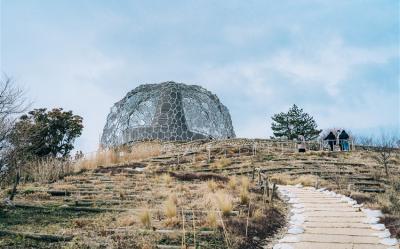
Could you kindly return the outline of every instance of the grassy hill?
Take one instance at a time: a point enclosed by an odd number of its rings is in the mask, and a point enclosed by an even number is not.
[[[56,181],[26,182],[19,187],[15,202],[15,208],[0,209],[0,247],[5,248],[183,248],[240,248],[258,248],[263,245],[270,245],[279,235],[280,230],[286,225],[287,205],[276,194],[274,184],[302,184],[307,186],[324,187],[350,196],[366,206],[382,209],[385,214],[383,220],[394,236],[400,237],[400,180],[399,156],[395,157],[389,167],[390,179],[385,176],[383,167],[375,162],[376,152],[364,150],[340,152],[310,151],[306,153],[297,153],[293,143],[264,140],[233,139],[222,141],[199,141],[187,143],[145,143],[114,151],[99,152],[71,164],[69,175]]]

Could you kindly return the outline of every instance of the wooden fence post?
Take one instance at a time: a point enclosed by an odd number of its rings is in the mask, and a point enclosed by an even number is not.
[[[273,205],[273,201],[276,189],[276,183],[274,183],[273,186],[271,196],[271,205]]]
[[[263,198],[263,202],[265,205],[266,201],[266,197],[267,199],[266,193],[267,189],[266,191],[267,186],[264,179],[263,180],[262,187],[261,187]]]
[[[207,146],[208,156],[208,163],[212,162],[211,161],[211,154],[210,156],[211,152],[211,146]]]

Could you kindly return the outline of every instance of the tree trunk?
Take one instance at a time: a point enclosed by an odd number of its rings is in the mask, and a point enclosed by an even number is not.
[[[20,181],[20,171],[18,170],[16,174],[15,181],[13,186],[12,191],[10,195],[10,198],[8,198],[12,201],[13,200],[15,196],[17,191],[17,187]]]
[[[384,166],[386,175],[389,180],[390,175],[389,177],[389,175],[388,162],[384,162]]]

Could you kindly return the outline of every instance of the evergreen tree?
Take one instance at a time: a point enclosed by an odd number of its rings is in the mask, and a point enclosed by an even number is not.
[[[297,105],[294,104],[287,113],[282,112],[278,114],[272,115],[272,127],[273,133],[275,137],[281,137],[286,136],[290,140],[297,138],[299,135],[303,135],[306,140],[310,140],[314,139],[318,137],[322,130],[317,130],[317,125],[313,117],[308,114],[303,112],[303,109],[298,108]]]
[[[73,148],[74,139],[80,136],[83,128],[82,121],[82,117],[73,114],[72,111],[65,111],[61,108],[56,108],[48,112],[46,109],[36,109],[21,117],[19,121],[15,125],[14,129],[11,136],[11,144],[26,157],[32,157],[41,158],[50,156],[53,157],[60,157],[64,158],[69,156],[69,154]]]

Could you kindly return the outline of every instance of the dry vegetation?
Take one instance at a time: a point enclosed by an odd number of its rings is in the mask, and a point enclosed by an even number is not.
[[[78,160],[73,166],[75,173],[83,170],[90,170],[98,168],[100,166],[118,165],[123,164],[134,162],[153,157],[160,156],[162,152],[162,146],[158,143],[141,143],[132,145],[131,147],[124,147],[116,149],[101,149],[83,158]]]
[[[326,184],[325,180],[318,179],[320,178],[314,175],[299,175],[301,176],[295,175],[290,175],[282,173],[279,174],[275,174],[271,176],[270,180],[278,184],[283,185],[293,185],[302,184],[300,185],[305,186],[316,187],[318,183],[320,186]]]
[[[382,209],[386,215],[383,220],[394,235],[400,237],[400,203],[398,178],[386,179],[384,171],[373,159],[371,153],[362,151],[346,153],[312,152],[301,154],[283,150],[281,146],[270,145],[258,150],[257,155],[253,155],[251,146],[240,145],[242,149],[222,149],[213,144],[211,161],[208,160],[208,152],[205,146],[201,144],[195,149],[185,150],[177,145],[177,155],[164,153],[162,146],[151,144],[136,145],[136,149],[129,150],[125,149],[126,153],[111,151],[98,152],[91,158],[82,159],[68,170],[73,173],[54,183],[58,176],[53,177],[51,172],[38,171],[37,175],[32,177],[36,183],[27,183],[21,186],[15,202],[21,205],[36,205],[41,207],[40,212],[33,208],[19,207],[0,216],[0,229],[60,235],[72,235],[73,239],[68,242],[33,242],[27,239],[18,242],[21,248],[153,248],[157,245],[167,245],[208,248],[258,248],[268,243],[281,227],[285,225],[286,204],[280,201],[277,196],[271,200],[261,188],[256,168],[265,173],[272,188],[272,183],[324,187],[346,194],[370,207]],[[0,247],[14,243],[12,238],[7,237],[0,243]],[[395,175],[400,172],[398,165],[392,163],[389,169]],[[385,189],[384,193],[364,192],[366,188],[371,189]],[[185,155],[185,151],[198,151],[194,154]],[[144,170],[136,171],[136,166]],[[222,143],[217,145],[224,148]]]

